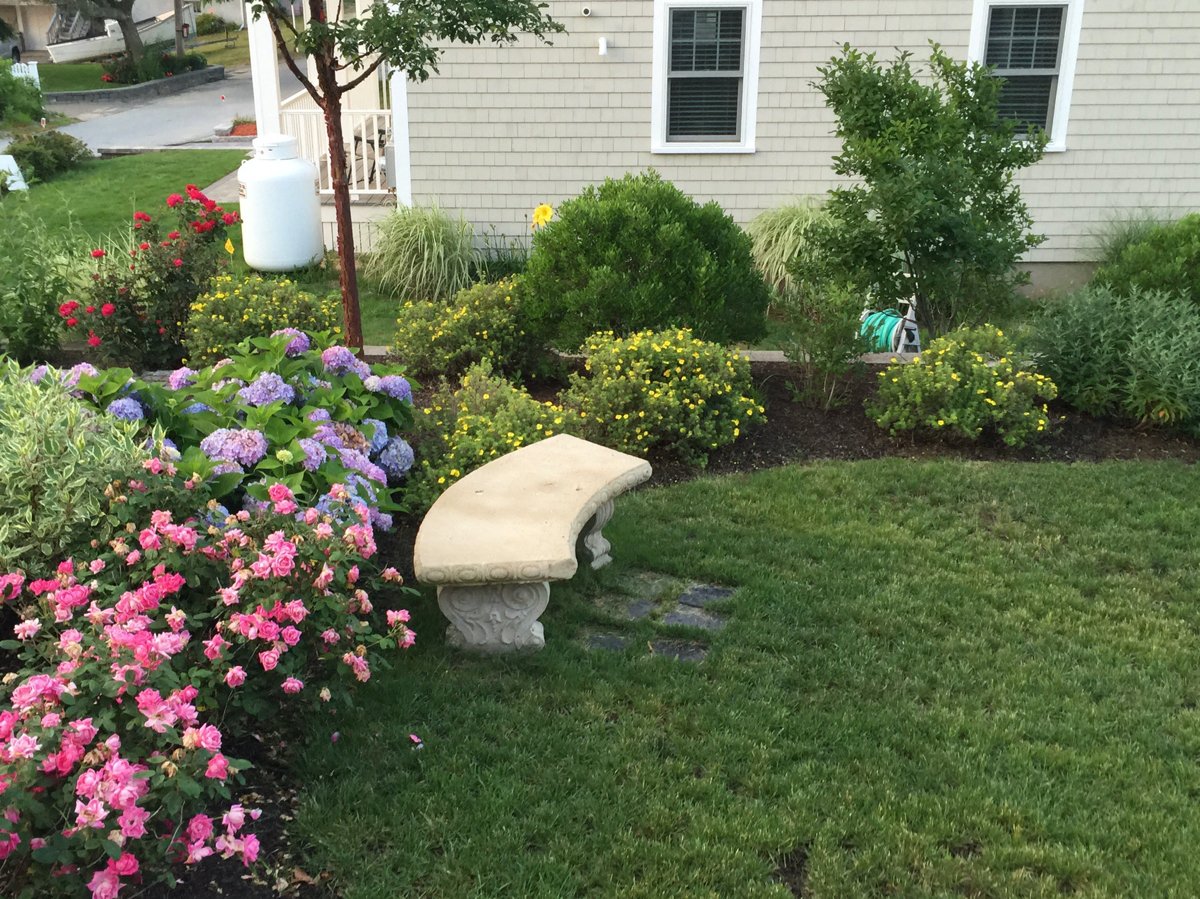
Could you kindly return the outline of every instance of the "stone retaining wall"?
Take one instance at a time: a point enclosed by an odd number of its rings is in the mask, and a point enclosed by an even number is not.
[[[136,102],[150,97],[174,94],[205,84],[225,79],[225,71],[223,66],[209,66],[204,69],[182,73],[171,77],[129,86],[107,88],[90,91],[47,92],[43,95],[48,102]]]

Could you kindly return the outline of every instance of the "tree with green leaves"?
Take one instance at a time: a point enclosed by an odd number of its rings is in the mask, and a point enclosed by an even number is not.
[[[360,17],[343,17],[341,1],[307,0],[307,22],[301,30],[293,25],[288,6],[268,0],[256,0],[252,7],[254,17],[265,16],[285,64],[324,113],[329,149],[330,176],[333,187],[346,341],[350,346],[362,347],[362,339],[346,154],[341,122],[342,96],[372,76],[383,63],[405,72],[410,80],[424,81],[434,72],[445,46],[450,43],[476,44],[488,39],[495,43],[512,43],[524,32],[541,40],[564,29],[545,12],[548,4],[531,0],[378,0]],[[296,57],[311,57],[316,78],[310,79]]]
[[[125,50],[135,62],[141,59],[144,52],[144,46],[133,15],[134,0],[60,0],[58,6],[62,9],[80,13],[91,19],[111,19],[117,22],[123,36]]]
[[[876,302],[887,306],[915,296],[922,323],[939,333],[959,324],[974,323],[1012,295],[1014,288],[1028,277],[1014,267],[1022,255],[1045,239],[1030,232],[1032,221],[1013,175],[1041,158],[1047,140],[1044,132],[1032,127],[1018,136],[1016,123],[999,115],[1000,81],[985,66],[956,61],[932,43],[929,77],[917,77],[904,51],[888,66],[848,45],[820,71],[822,80],[814,84],[835,114],[842,151],[834,157],[834,171],[852,182],[832,190],[827,206],[833,220],[820,234],[822,252],[814,254],[819,271],[800,272],[805,278],[847,281],[873,292]]]

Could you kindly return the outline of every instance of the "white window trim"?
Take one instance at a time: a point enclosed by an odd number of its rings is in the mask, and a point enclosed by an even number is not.
[[[990,8],[997,6],[1032,6],[1065,5],[1066,9],[1057,88],[1054,103],[1054,114],[1046,152],[1063,152],[1067,150],[1067,134],[1072,92],[1082,25],[1084,0],[974,0],[968,60],[974,62],[984,62]]]
[[[651,152],[657,154],[734,154],[755,152],[759,64],[760,60],[762,0],[654,0],[653,17],[653,49],[651,115]],[[667,88],[669,53],[669,29],[670,11],[675,8],[743,8],[745,12],[745,55],[743,71],[741,141],[682,142],[667,140]]]

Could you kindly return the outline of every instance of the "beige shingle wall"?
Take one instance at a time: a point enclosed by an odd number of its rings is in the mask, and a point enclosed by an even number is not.
[[[896,46],[924,54],[930,37],[960,58],[966,54],[973,5],[965,0],[764,0],[756,152],[751,155],[656,155],[650,154],[651,0],[595,0],[588,19],[579,14],[583,3],[551,0],[551,14],[569,29],[548,48],[527,42],[511,47],[451,48],[435,77],[409,90],[413,188],[417,202],[437,201],[464,214],[478,226],[512,234],[527,230],[526,214],[540,201],[557,202],[576,194],[586,184],[653,166],[696,198],[717,200],[741,223],[791,196],[822,193],[834,184],[829,160],[837,148],[832,118],[810,83],[843,41],[890,56]],[[1115,212],[1145,208],[1176,215],[1200,207],[1200,8],[1194,0],[1086,0],[1066,153],[1050,154],[1020,179],[1039,228],[1049,238],[1030,261],[1072,261],[1086,258],[1094,231]],[[609,55],[596,53],[600,35],[609,38]]]

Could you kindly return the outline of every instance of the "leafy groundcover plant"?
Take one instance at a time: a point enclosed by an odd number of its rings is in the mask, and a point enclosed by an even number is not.
[[[367,679],[384,652],[413,644],[405,609],[388,611],[383,624],[372,620],[369,561],[376,551],[369,510],[336,484],[315,508],[301,508],[285,484],[271,483],[265,508],[231,515],[210,502],[200,517],[176,521],[173,514],[144,502],[148,482],[165,478],[202,500],[205,486],[197,474],[184,479],[171,462],[148,459],[141,478],[128,481],[123,511],[125,532],[89,552],[37,571],[0,574],[0,600],[20,609],[14,640],[0,646],[19,655],[21,668],[3,682],[0,721],[0,893],[27,899],[88,887],[94,899],[111,899],[124,887],[157,880],[173,883],[170,864],[193,864],[214,853],[253,864],[260,847],[251,827],[258,812],[230,802],[230,786],[247,764],[227,754],[227,737],[290,703],[323,710],[348,699],[350,689]],[[381,577],[397,582],[399,576],[389,568]]]
[[[412,423],[411,386],[396,368],[370,367],[342,345],[318,349],[313,337],[288,328],[275,336],[248,340],[231,357],[199,370],[182,368],[172,372],[165,385],[134,380],[127,369],[112,369],[81,379],[78,386],[88,400],[113,416],[159,426],[181,455],[180,470],[214,478],[214,494],[222,499],[244,489],[249,505],[267,501],[267,480],[283,482],[306,502],[314,502],[337,482],[371,509],[373,522],[386,529],[392,525],[389,512],[397,507],[387,487],[399,483],[413,463],[412,450],[401,435]]]
[[[879,390],[867,408],[872,419],[891,432],[922,430],[940,436],[956,435],[973,441],[991,430],[1009,446],[1022,447],[1046,433],[1052,421],[1047,402],[1057,395],[1056,383],[1019,360],[1014,343],[999,329],[987,324],[978,328],[964,328],[931,342],[925,351],[908,363],[894,363],[880,374]]]

